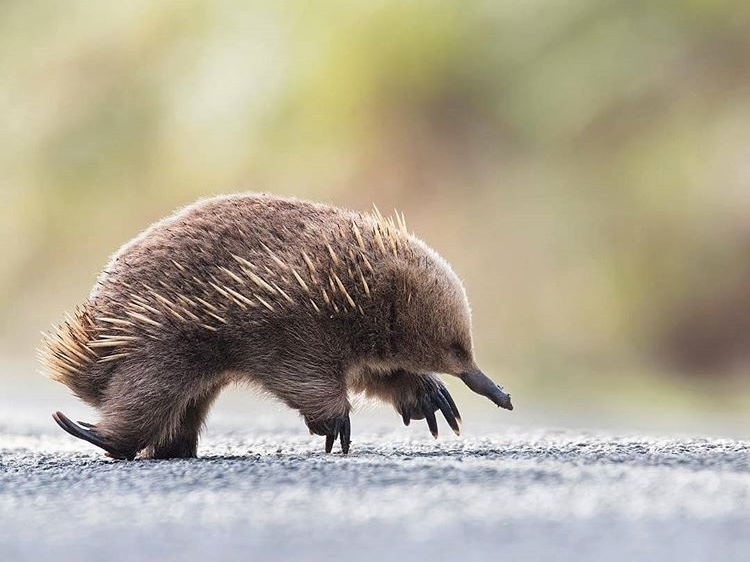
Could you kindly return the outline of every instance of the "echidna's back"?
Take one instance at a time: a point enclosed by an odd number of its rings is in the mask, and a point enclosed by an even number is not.
[[[52,332],[44,334],[44,340],[39,353],[39,359],[48,377],[66,385],[73,393],[86,402],[95,406],[100,404],[106,386],[105,365],[98,363],[98,354],[89,346],[96,333],[95,324],[87,309],[79,308],[71,315],[66,314],[65,321]]]
[[[276,333],[259,327],[295,325],[294,336],[298,338],[300,321],[307,323],[312,339],[321,334],[319,323],[338,315],[351,314],[368,320],[369,325],[386,325],[387,320],[380,318],[381,308],[371,306],[367,313],[362,306],[371,303],[380,278],[389,270],[382,264],[408,256],[425,254],[419,242],[408,234],[403,218],[391,221],[377,213],[371,216],[295,199],[258,194],[239,194],[200,201],[150,226],[115,253],[100,276],[85,305],[46,337],[41,359],[50,377],[64,384],[85,401],[98,407],[120,372],[130,382],[157,369],[164,360],[187,374],[231,370],[236,356],[258,346],[263,333]]]
[[[349,216],[345,212],[328,206],[260,194],[236,194],[199,201],[152,225],[123,246],[114,254],[95,284],[86,303],[45,336],[39,356],[46,375],[70,388],[79,398],[94,406],[100,405],[113,375],[122,365],[122,359],[142,351],[145,344],[182,339],[192,342],[209,340],[223,326],[283,309],[273,301],[279,295],[290,279],[288,271],[277,268],[278,257],[269,257],[269,245],[280,255],[310,244],[326,242],[337,216]],[[247,288],[232,285],[237,275],[252,275],[261,284],[251,296]],[[272,267],[248,273],[243,268],[250,267],[248,259]],[[255,307],[245,312],[245,306]],[[251,303],[249,296],[258,300]]]

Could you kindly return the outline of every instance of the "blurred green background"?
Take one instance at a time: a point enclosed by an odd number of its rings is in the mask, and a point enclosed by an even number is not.
[[[38,333],[84,298],[108,255],[150,222],[203,195],[249,190],[289,194],[356,208],[403,209],[411,228],[446,257],[464,279],[474,308],[476,351],[482,366],[513,393],[519,419],[601,426],[611,423],[676,429],[746,427],[750,414],[750,6],[744,1],[498,1],[162,2],[135,0],[124,2],[6,0],[0,6],[0,356],[31,381]],[[0,375],[0,384],[22,393],[25,378]]]

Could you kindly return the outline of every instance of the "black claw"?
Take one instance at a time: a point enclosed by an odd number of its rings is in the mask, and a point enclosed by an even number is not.
[[[403,422],[405,426],[409,426],[411,419],[408,413],[404,411],[403,413],[402,411],[402,416]]]
[[[351,424],[349,415],[347,414],[344,419],[342,425],[343,425],[342,429],[340,433],[340,437],[341,449],[343,454],[348,454],[351,441],[350,437],[351,435]]]
[[[81,421],[80,420],[76,422],[81,426],[88,429],[94,429],[96,428],[96,424],[92,424],[87,422]]]
[[[462,422],[461,416],[457,407],[446,387],[440,387],[440,393],[445,400],[446,400],[454,414],[458,422]]]
[[[425,413],[426,420],[431,433],[434,438],[438,439],[438,430],[437,421],[434,412],[427,410]]]
[[[335,439],[335,435],[329,434],[330,435],[326,435],[325,452],[327,453],[331,453]]]
[[[454,414],[441,392],[438,392],[435,397],[437,402],[438,406],[447,422],[455,434],[459,436],[460,432],[458,423]]]

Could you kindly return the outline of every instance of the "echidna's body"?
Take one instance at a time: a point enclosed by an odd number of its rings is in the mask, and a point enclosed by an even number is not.
[[[152,226],[118,251],[103,272],[86,303],[46,339],[42,357],[51,377],[67,385],[76,395],[102,412],[99,424],[80,427],[58,412],[54,417],[64,429],[103,448],[115,457],[132,458],[138,453],[159,458],[195,456],[198,434],[211,404],[226,383],[241,380],[251,380],[302,413],[311,431],[327,437],[327,450],[340,435],[343,451],[349,449],[349,391],[359,391],[391,402],[407,421],[425,417],[436,435],[434,412],[440,408],[456,431],[457,409],[434,371],[460,375],[469,387],[510,408],[509,397],[477,370],[472,358],[469,309],[460,281],[441,257],[407,232],[403,219],[384,219],[379,213],[363,214],[307,202],[264,195],[248,194],[205,199]]]

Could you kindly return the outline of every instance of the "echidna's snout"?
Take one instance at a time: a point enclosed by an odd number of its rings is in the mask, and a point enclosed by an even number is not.
[[[500,407],[509,410],[513,410],[513,406],[511,402],[511,396],[505,392],[503,388],[495,383],[479,369],[476,369],[460,374],[459,377],[472,391],[486,397]]]

